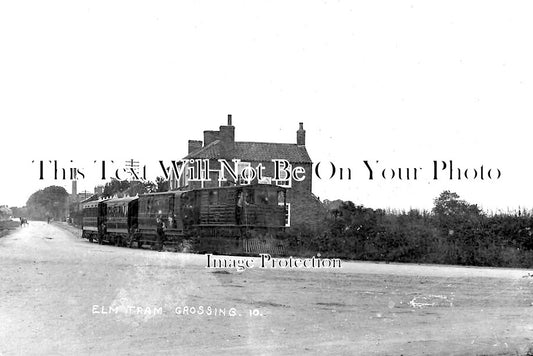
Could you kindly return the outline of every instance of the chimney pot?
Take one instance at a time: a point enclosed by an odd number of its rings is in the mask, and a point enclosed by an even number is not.
[[[228,126],[232,126],[232,115],[230,114],[228,114]]]
[[[305,146],[305,131],[303,128],[303,122],[300,122],[299,124],[299,128],[297,132],[297,145],[301,146]]]

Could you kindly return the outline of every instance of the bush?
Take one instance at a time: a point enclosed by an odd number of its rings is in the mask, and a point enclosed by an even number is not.
[[[435,200],[436,208],[431,213],[414,210],[407,212],[386,212],[380,209],[375,210],[355,205],[351,202],[346,202],[330,212],[324,228],[320,232],[303,226],[291,228],[285,237],[290,255],[311,256],[319,254],[325,257],[393,262],[434,263],[504,267],[533,267],[533,218],[528,215],[501,215],[487,216],[476,206],[463,201],[455,193],[445,192]]]

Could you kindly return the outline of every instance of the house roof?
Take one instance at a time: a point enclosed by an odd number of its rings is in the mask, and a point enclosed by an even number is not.
[[[233,148],[228,152],[223,152],[221,140],[217,140],[204,147],[186,156],[185,159],[240,159],[244,161],[269,161],[273,159],[285,159],[292,163],[312,163],[311,159],[305,147],[296,144],[278,143],[256,142],[235,142]]]

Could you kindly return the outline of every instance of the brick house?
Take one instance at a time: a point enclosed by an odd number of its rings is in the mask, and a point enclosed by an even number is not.
[[[296,143],[247,142],[235,141],[235,128],[232,124],[232,118],[229,114],[227,125],[220,126],[218,131],[208,130],[204,131],[204,141],[188,140],[188,154],[183,160],[202,162],[208,159],[209,167],[208,179],[200,181],[190,180],[190,173],[185,173],[177,180],[171,175],[171,189],[192,189],[204,187],[213,187],[229,185],[257,183],[281,185],[288,188],[287,201],[289,208],[287,219],[287,226],[295,226],[304,225],[310,227],[316,227],[321,224],[325,213],[325,209],[319,200],[312,192],[312,162],[305,146],[305,131],[301,122],[296,133]],[[237,174],[239,181],[233,181],[230,174],[224,174],[226,181],[219,181],[221,166],[220,160],[225,160]],[[259,164],[263,167],[261,181],[257,177],[250,181],[242,180],[242,173],[247,167],[256,171]],[[288,179],[286,173],[282,172],[285,164],[282,160],[288,161],[290,167],[289,172],[299,166],[296,180],[294,176]],[[280,174],[275,180],[275,163],[271,160],[279,160]]]

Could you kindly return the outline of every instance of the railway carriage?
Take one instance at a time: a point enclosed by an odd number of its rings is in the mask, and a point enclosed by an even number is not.
[[[277,237],[286,227],[286,188],[273,185],[254,184],[237,186],[174,191],[159,193],[151,193],[132,198],[109,199],[100,203],[98,210],[84,210],[90,215],[98,211],[101,215],[100,229],[95,231],[100,241],[107,241],[115,244],[141,247],[145,245],[156,246],[162,241],[165,245],[174,247],[179,250],[212,253],[223,253],[247,254],[260,252],[279,254],[283,248],[282,243]],[[94,233],[84,235],[92,240]]]
[[[97,200],[84,203],[82,206],[83,215],[82,222],[82,237],[87,239],[91,242],[96,239],[100,243],[102,243],[102,239],[105,231],[105,219],[106,217],[105,200]]]
[[[128,245],[132,238],[132,236],[137,229],[138,203],[138,197],[125,197],[123,198],[116,198],[110,199],[105,202],[106,215],[105,220],[105,232],[103,230],[104,240],[116,245],[117,246],[124,246]]]
[[[270,185],[255,184],[249,185],[215,188],[196,189],[183,193],[181,197],[181,212],[184,225],[193,240],[194,249],[199,252],[220,253],[255,253],[264,252],[279,253],[280,242],[276,240],[277,235],[285,229],[286,220],[286,188]]]
[[[139,198],[138,228],[135,239],[139,247],[145,244],[153,245],[157,242],[158,227],[157,218],[161,219],[164,229],[164,238],[168,245],[183,238],[184,234],[183,224],[179,214],[180,208],[180,198],[181,192],[165,192],[163,193],[153,193],[141,195]]]

